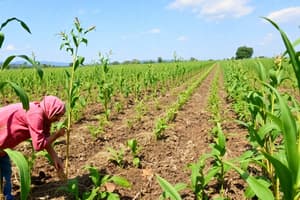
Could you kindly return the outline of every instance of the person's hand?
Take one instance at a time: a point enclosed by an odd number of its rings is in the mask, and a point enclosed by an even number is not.
[[[58,137],[63,136],[64,136],[67,131],[66,132],[66,128],[61,128],[61,129],[57,131],[57,135]]]
[[[54,162],[54,165],[57,171],[57,177],[58,175],[59,179],[64,180],[68,179],[67,178],[64,172],[63,165],[63,161],[62,163],[61,159],[57,158]]]
[[[63,171],[64,167],[62,160],[60,158],[56,157],[54,161],[54,167],[55,167],[57,171]]]

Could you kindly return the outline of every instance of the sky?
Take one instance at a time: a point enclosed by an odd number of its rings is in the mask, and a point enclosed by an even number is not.
[[[200,60],[215,59],[224,59],[234,57],[238,47],[243,46],[253,47],[254,52],[253,56],[266,56],[270,57],[278,55],[284,51],[284,46],[279,33],[272,25],[260,17],[268,17],[275,21],[286,33],[292,42],[300,37],[300,0],[294,0],[156,0],[47,0],[0,0],[0,23],[5,22],[8,18],[15,17],[25,22],[29,27],[32,34],[28,34],[17,22],[11,22],[1,30],[6,36],[0,52],[0,61],[11,55],[23,55],[33,56],[39,61],[72,62],[72,56],[64,50],[59,50],[62,40],[58,33],[63,32],[69,34],[74,25],[74,20],[76,16],[84,28],[96,26],[95,30],[87,34],[88,44],[80,46],[78,54],[84,57],[86,63],[99,62],[99,53],[107,54],[111,51],[110,60],[122,62],[128,60],[156,60],[159,56],[164,60],[173,59],[175,54],[177,58],[186,59],[195,58]]]

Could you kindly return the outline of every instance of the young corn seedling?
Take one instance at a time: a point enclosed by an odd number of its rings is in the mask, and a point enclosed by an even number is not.
[[[111,161],[120,167],[123,168],[125,167],[125,162],[124,155],[125,153],[123,148],[118,149],[120,150],[116,150],[114,149],[109,147],[108,150],[111,156],[110,156],[109,160]]]
[[[105,127],[108,123],[108,122],[105,116],[100,115],[98,118],[99,121],[97,126],[88,126],[89,131],[91,135],[92,135],[94,139],[97,139],[100,135],[104,133],[104,129]]]
[[[225,190],[224,186],[225,184],[225,175],[228,171],[230,168],[229,166],[224,163],[226,151],[226,139],[221,127],[220,123],[217,123],[217,138],[215,138],[215,143],[211,144],[212,151],[211,151],[210,155],[213,160],[214,160],[213,165],[211,170],[218,173],[215,174],[215,175],[218,181],[221,198],[224,198]]]
[[[126,188],[130,188],[131,186],[130,182],[126,179],[122,177],[118,176],[110,175],[104,175],[100,174],[98,170],[94,167],[86,167],[86,169],[88,169],[90,173],[90,177],[93,183],[93,186],[92,191],[84,194],[84,199],[87,199],[88,196],[90,200],[95,198],[98,199],[120,199],[118,194],[114,192],[116,186],[120,186]],[[110,185],[107,183],[111,183]]]
[[[87,191],[82,194],[82,196],[80,195],[79,190],[79,184],[77,179],[72,179],[68,181],[68,185],[63,187],[60,187],[59,190],[63,190],[68,192],[71,193],[76,200],[87,200],[102,199],[106,199],[117,200],[121,198],[119,196],[115,191],[116,186],[120,186],[126,188],[132,187],[131,186],[131,184],[124,178],[119,176],[109,175],[104,175],[100,174],[98,170],[94,167],[87,166],[86,169],[89,170],[89,176],[93,184],[91,191]]]
[[[62,42],[60,49],[64,49],[71,54],[72,58],[72,63],[71,70],[65,70],[66,76],[66,85],[65,87],[67,95],[67,104],[66,102],[67,112],[66,143],[67,143],[66,150],[66,177],[68,177],[69,155],[70,137],[70,133],[72,118],[72,113],[80,94],[79,95],[80,84],[79,80],[75,80],[75,73],[79,66],[84,64],[84,57],[79,56],[78,53],[79,48],[82,43],[87,45],[88,41],[85,37],[87,33],[95,29],[95,25],[87,29],[82,28],[78,18],[75,18],[74,23],[74,28],[70,30],[70,35],[62,31],[59,35],[61,36]]]
[[[212,86],[210,90],[209,103],[209,109],[213,116],[213,121],[218,122],[222,119],[221,118],[219,110],[219,103],[220,105],[218,94],[218,84],[219,74],[219,70],[218,70],[213,80]]]
[[[147,111],[147,109],[143,100],[139,100],[141,101],[138,101],[137,106],[135,108],[136,113],[137,113],[135,118],[137,121],[141,121],[142,117],[144,116]]]
[[[100,65],[101,69],[99,75],[100,76],[98,81],[97,82],[99,90],[99,97],[104,107],[104,110],[107,121],[109,121],[109,118],[111,110],[109,109],[112,96],[113,96],[113,92],[114,88],[113,89],[113,84],[108,76],[109,76],[109,66],[108,68],[109,60],[109,56],[103,56],[100,52],[99,54],[101,64],[100,62]]]
[[[179,183],[173,186],[173,185],[168,182],[168,181],[156,174],[156,178],[163,191],[159,198],[161,200],[169,199],[174,200],[182,200],[181,196],[180,196],[179,192],[187,187],[187,185],[183,183]]]
[[[138,168],[141,166],[141,162],[140,158],[138,154],[140,150],[140,148],[138,146],[137,140],[135,139],[131,139],[127,141],[127,146],[130,148],[132,156],[133,156],[133,161],[132,161],[134,166]]]
[[[163,133],[168,126],[166,120],[163,118],[159,118],[156,122],[154,130],[154,135],[156,140],[159,140],[164,138],[164,134]]]
[[[195,195],[195,199],[199,200],[208,199],[208,195],[207,195],[205,190],[208,184],[213,178],[216,175],[217,171],[216,169],[211,169],[207,172],[204,171],[204,170],[206,163],[205,163],[208,157],[209,159],[209,155],[207,154],[203,154],[196,163],[190,163],[188,166],[191,171],[191,183],[189,187],[190,187],[192,191]]]

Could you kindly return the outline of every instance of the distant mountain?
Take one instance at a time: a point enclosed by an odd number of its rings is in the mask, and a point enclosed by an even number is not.
[[[56,66],[60,67],[65,66],[69,66],[69,63],[63,62],[47,61],[37,61],[42,65]],[[18,61],[15,61],[10,64],[13,65],[24,65],[22,64],[27,63],[27,65],[31,65],[27,62],[25,61],[21,61],[22,60]]]

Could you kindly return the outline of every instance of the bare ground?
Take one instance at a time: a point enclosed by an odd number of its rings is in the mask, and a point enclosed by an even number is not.
[[[196,90],[191,98],[178,113],[174,122],[170,124],[164,133],[165,138],[157,141],[154,137],[153,130],[156,118],[163,115],[169,105],[175,102],[179,92],[185,90],[188,85],[183,85],[170,91],[165,95],[156,99],[150,98],[144,101],[144,112],[141,117],[137,119],[136,104],[128,103],[121,113],[113,113],[110,124],[105,128],[104,132],[96,139],[91,136],[88,126],[98,126],[98,121],[95,115],[99,115],[100,110],[99,105],[95,104],[86,109],[82,120],[73,125],[71,135],[69,179],[78,178],[80,191],[91,191],[92,184],[90,180],[88,171],[83,167],[92,166],[98,168],[101,173],[125,177],[132,185],[130,189],[126,189],[119,187],[113,188],[115,192],[119,194],[121,199],[128,200],[138,199],[149,200],[158,199],[162,191],[156,179],[156,174],[167,180],[173,185],[182,182],[190,184],[191,171],[186,167],[190,163],[196,162],[201,155],[210,151],[209,143],[213,142],[211,132],[214,125],[208,107],[209,92],[216,70],[215,68]],[[67,183],[59,180],[54,169],[44,157],[39,157],[33,169],[30,199],[72,199],[72,195],[57,189]],[[227,139],[227,152],[226,156],[228,159],[239,156],[248,147],[245,138],[247,131],[238,126],[234,121],[235,115],[226,99],[226,93],[224,86],[222,73],[219,80],[220,113],[222,117],[222,127]],[[243,193],[245,184],[235,172],[229,172],[226,177],[225,195],[230,199],[244,199]],[[139,155],[142,165],[138,168],[132,165],[130,153],[126,147],[126,142],[130,139],[137,139],[138,144],[141,148]],[[122,148],[126,149],[124,158],[125,162],[123,169],[109,160],[108,146],[117,150]],[[206,189],[211,199],[219,194],[218,186],[213,183]],[[55,147],[63,159],[65,158],[65,141],[61,139]],[[188,188],[181,192],[182,199],[195,199],[194,195]],[[14,178],[14,190],[17,197],[19,194],[19,183]]]

